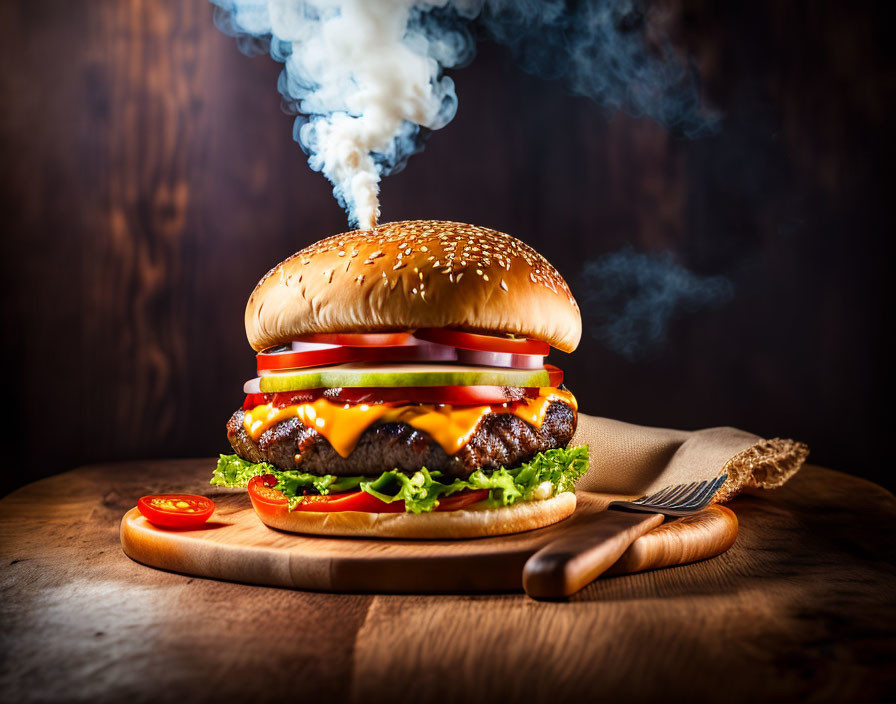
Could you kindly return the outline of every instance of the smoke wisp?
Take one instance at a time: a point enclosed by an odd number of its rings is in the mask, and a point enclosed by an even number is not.
[[[347,210],[350,224],[372,228],[379,215],[379,182],[383,176],[400,171],[430,133],[450,123],[458,109],[454,82],[443,71],[467,65],[474,57],[476,33],[508,46],[526,71],[546,77],[565,80],[571,92],[591,98],[611,110],[620,109],[653,118],[687,135],[696,135],[713,128],[717,117],[702,108],[694,71],[674,49],[657,21],[632,0],[595,0],[580,2],[559,0],[211,0],[216,4],[215,23],[224,33],[236,37],[240,50],[250,55],[265,53],[285,65],[277,84],[287,110],[296,114],[294,136],[308,156],[309,165],[330,179],[337,201]]]
[[[722,306],[733,297],[734,288],[730,280],[723,276],[701,276],[691,272],[678,263],[670,252],[655,254],[638,253],[629,247],[602,256],[586,264],[583,275],[584,304],[582,309],[592,336],[611,350],[634,362],[664,344],[670,323],[678,314]]]

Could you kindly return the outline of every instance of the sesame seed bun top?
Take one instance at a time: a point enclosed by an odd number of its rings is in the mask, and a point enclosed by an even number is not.
[[[579,308],[563,278],[547,260],[526,244],[509,235],[485,228],[455,222],[419,220],[383,224],[372,230],[358,230],[324,239],[294,254],[265,275],[250,296],[245,313],[246,335],[256,352],[313,333],[375,332],[443,327],[487,334],[510,334],[541,340],[565,352],[573,351],[581,338],[581,318]]]

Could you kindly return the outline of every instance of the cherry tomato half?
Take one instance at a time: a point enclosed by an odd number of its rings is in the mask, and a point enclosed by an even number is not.
[[[150,495],[141,497],[138,501],[137,507],[141,514],[149,521],[156,525],[174,528],[194,528],[203,525],[214,514],[215,506],[213,501],[203,496],[184,494],[167,494],[163,495]]]
[[[469,350],[475,350],[546,356],[549,352],[549,345],[541,341],[529,339],[518,339],[471,333],[445,328],[427,328],[417,330],[413,335],[419,339]]]

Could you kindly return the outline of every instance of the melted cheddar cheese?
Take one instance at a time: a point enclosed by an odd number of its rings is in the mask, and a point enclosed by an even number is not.
[[[402,422],[430,435],[450,456],[457,453],[471,438],[483,417],[490,413],[515,415],[536,427],[541,427],[548,408],[553,401],[562,401],[577,411],[576,399],[570,392],[551,387],[542,387],[537,397],[499,404],[470,406],[384,403],[380,404],[342,404],[321,398],[309,403],[297,404],[278,408],[270,404],[259,405],[244,413],[243,426],[253,440],[257,441],[263,433],[277,423],[292,418],[298,418],[303,424],[316,430],[327,439],[340,456],[348,457],[365,430],[375,423]]]

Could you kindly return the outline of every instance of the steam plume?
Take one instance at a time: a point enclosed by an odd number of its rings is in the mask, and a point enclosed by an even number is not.
[[[308,155],[310,167],[321,172],[333,183],[336,200],[347,210],[351,224],[372,228],[379,214],[379,182],[382,176],[402,170],[409,157],[421,150],[425,136],[449,123],[458,109],[453,80],[442,72],[467,64],[475,54],[475,27],[494,40],[509,46],[527,71],[567,81],[570,89],[612,109],[623,108],[637,115],[647,115],[692,136],[712,127],[716,118],[702,110],[693,73],[654,23],[632,0],[595,0],[582,2],[509,0],[212,0],[217,6],[214,20],[222,31],[237,38],[240,49],[249,55],[268,52],[285,66],[277,84],[287,109],[297,114],[293,135]]]
[[[584,270],[584,311],[592,335],[607,347],[630,360],[636,360],[664,343],[669,322],[678,314],[722,305],[731,299],[734,289],[729,279],[723,276],[698,276],[677,263],[670,251],[654,255],[638,253],[629,247],[588,262]]]

